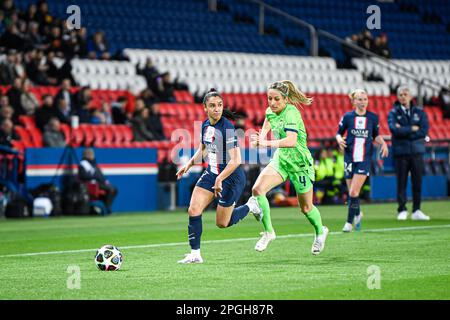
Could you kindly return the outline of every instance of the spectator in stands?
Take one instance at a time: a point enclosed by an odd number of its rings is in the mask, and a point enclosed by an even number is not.
[[[388,42],[387,35],[384,33],[377,37],[376,37],[374,45],[374,53],[383,57],[387,59],[391,59],[391,51],[388,45]]]
[[[450,87],[443,87],[439,94],[439,101],[443,110],[443,114],[444,118],[450,118]]]
[[[36,26],[38,26],[36,14],[37,14],[37,8],[36,4],[32,3],[27,8],[26,12],[24,12],[21,16],[21,18],[29,24],[29,26],[32,24]]]
[[[79,123],[91,123],[91,116],[92,118],[91,108],[89,104],[90,103],[86,103],[82,105],[80,109],[79,108],[76,114],[77,114],[79,118]]]
[[[90,123],[93,124],[106,124],[106,120],[105,116],[101,110],[96,108],[92,108],[91,111],[91,118]]]
[[[52,117],[46,126],[43,136],[43,142],[45,147],[65,147],[66,145],[66,141],[64,135],[61,131],[60,122],[57,117]]]
[[[161,120],[161,116],[159,110],[159,105],[156,103],[150,107],[150,111],[148,117],[146,121],[146,125],[147,129],[151,132],[153,136],[153,140],[166,140],[166,138],[164,134],[163,127]]]
[[[14,62],[14,68],[17,75],[17,77],[22,78],[20,79],[25,79],[27,75],[26,74],[24,65],[22,60],[23,60],[22,55],[21,53],[17,53]]]
[[[87,30],[85,27],[81,27],[77,32],[76,34],[77,44],[75,47],[74,54],[79,57],[82,58],[86,58],[88,54],[88,45],[87,34]]]
[[[33,92],[30,91],[30,81],[27,79],[25,79],[22,84],[21,93],[20,99],[23,110],[26,115],[34,115],[34,114],[36,110],[39,106],[39,102]]]
[[[103,59],[107,60],[110,58],[109,47],[105,37],[105,35],[103,31],[98,31],[93,35],[92,39],[88,44],[89,58],[94,59]]]
[[[56,100],[56,106],[54,105],[56,119],[57,118],[61,123],[70,124],[71,120],[71,116],[72,114],[69,109],[67,104],[67,100],[66,100],[62,97],[61,97]]]
[[[92,99],[92,95],[91,91],[89,87],[85,86],[86,87],[82,87],[75,96],[76,110],[78,113],[78,110],[83,108],[84,105],[88,105],[91,103]]]
[[[53,97],[50,95],[45,95],[41,98],[43,99],[43,103],[41,107],[42,108],[37,109],[35,113],[35,118],[36,126],[43,132],[50,118],[58,116],[57,115],[53,106]]]
[[[157,95],[160,101],[163,102],[175,102],[176,100],[174,94],[174,85],[171,80],[170,73],[168,72],[164,72],[164,73],[160,75],[157,79],[158,88]]]
[[[39,85],[47,86],[52,85],[57,85],[57,79],[48,77],[47,72],[49,68],[48,64],[44,63],[44,56],[42,50],[32,50],[29,54],[27,59],[26,70],[27,75],[34,84]]]
[[[122,96],[120,97],[119,97],[117,101],[113,102],[111,105],[111,109],[112,119],[114,124],[125,124],[129,120],[129,116],[126,111],[125,107],[127,103],[127,101],[126,97]]]
[[[8,85],[12,84],[14,80],[18,75],[16,71],[15,65],[15,61],[16,51],[14,50],[9,50],[5,60],[4,61],[0,63],[0,84],[3,85]]]
[[[20,140],[20,138],[16,133],[14,129],[14,125],[12,121],[8,119],[3,119],[1,123],[0,124],[0,145],[6,146],[8,147],[12,147],[12,140]]]
[[[19,31],[18,27],[14,23],[10,23],[9,25],[8,23],[5,32],[1,35],[0,40],[0,47],[3,47],[20,51],[22,51],[26,42],[24,37]]]
[[[50,14],[48,9],[48,5],[46,1],[44,0],[40,0],[37,5],[38,7],[35,17],[35,20],[38,22],[39,26],[39,30],[41,34],[48,34],[49,32],[50,27],[53,22],[53,18]]]
[[[24,110],[21,102],[22,90],[22,82],[23,82],[21,78],[18,77],[14,79],[12,87],[8,90],[7,95],[9,99],[9,101],[14,110],[16,116],[24,115],[25,114],[25,110]]]
[[[115,187],[106,179],[101,170],[98,166],[95,157],[94,149],[88,148],[83,150],[83,157],[78,167],[79,177],[82,182],[94,182],[99,185],[100,189],[105,191],[105,194],[102,198],[109,213],[113,212],[112,211],[112,204],[118,192],[116,187]]]
[[[104,120],[103,123],[108,125],[113,124],[112,116],[111,111],[111,106],[108,102],[104,101],[103,101],[101,105],[101,110],[100,108],[99,112],[102,116]]]
[[[140,69],[137,70],[137,73],[144,76],[147,82],[147,84],[148,88],[152,90],[154,93],[158,89],[157,82],[156,80],[159,75],[159,73],[158,69],[154,66],[152,61],[151,58],[147,58],[144,68]]]
[[[158,100],[155,95],[153,91],[151,89],[147,88],[141,92],[140,96],[143,100],[145,105],[147,108],[151,108],[151,106],[157,102],[158,102]]]
[[[411,177],[413,196],[413,212],[411,216],[412,220],[427,220],[431,219],[420,210],[421,202],[421,197],[422,177],[424,165],[423,160],[423,155],[425,152],[425,137],[427,136],[429,127],[427,116],[423,109],[412,104],[412,97],[410,93],[410,89],[406,86],[400,86],[397,90],[397,98],[398,98],[388,116],[388,120],[389,128],[392,134],[392,147],[394,158],[397,181],[398,220],[406,220],[408,216],[408,212],[406,206],[407,201],[406,190],[409,172],[411,172]]]
[[[75,102],[75,98],[71,91],[72,86],[71,85],[71,80],[66,78],[67,79],[63,79],[61,84],[61,88],[55,96],[55,101],[57,102],[61,99],[65,100],[67,108],[65,111],[66,112],[70,114],[72,112],[76,109]]]
[[[55,52],[51,51],[47,53],[47,55],[45,61],[47,75],[53,86],[61,82],[60,81],[61,74],[58,67],[56,65],[54,61],[55,56]]]
[[[134,141],[146,141],[155,140],[155,137],[151,131],[147,127],[147,123],[149,116],[149,109],[146,108],[144,103],[142,99],[138,98],[135,103],[135,109],[133,117],[131,120],[131,124],[133,133]]]
[[[1,9],[4,13],[6,17],[10,17],[16,10],[13,0],[6,0],[2,1]]]
[[[374,40],[372,35],[370,31],[369,30],[365,30],[360,34],[358,45],[363,48],[369,51],[373,51],[374,47]]]
[[[0,107],[0,121],[2,121],[5,119],[11,120],[15,125],[16,122],[14,118],[14,110],[11,106],[7,105]],[[7,98],[6,96],[2,96],[2,100],[4,98],[8,99]]]
[[[63,45],[61,35],[61,30],[59,26],[54,25],[53,27],[52,25],[51,31],[48,37],[48,41],[49,45],[48,49],[50,52],[54,52],[57,56],[63,56],[62,52],[63,48]]]

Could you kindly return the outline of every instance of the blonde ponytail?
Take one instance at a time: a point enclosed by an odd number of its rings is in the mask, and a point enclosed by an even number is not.
[[[303,92],[299,90],[293,82],[289,80],[280,81],[285,84],[288,88],[288,93],[287,95],[288,101],[294,105],[311,105],[313,101],[313,98],[309,97],[306,96]]]

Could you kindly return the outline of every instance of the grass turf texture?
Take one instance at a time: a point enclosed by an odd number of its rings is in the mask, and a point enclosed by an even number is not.
[[[342,206],[320,206],[324,224],[331,228],[324,253],[313,257],[310,252],[313,239],[313,228],[296,208],[275,208],[271,214],[278,237],[265,252],[259,253],[253,249],[262,226],[250,215],[237,225],[227,229],[218,229],[215,225],[215,212],[206,212],[203,216],[203,237],[202,254],[205,264],[180,265],[175,262],[190,250],[187,241],[187,214],[180,212],[118,214],[107,217],[66,217],[46,219],[0,220],[0,299],[450,299],[450,209],[449,202],[424,202],[422,210],[431,216],[432,221],[395,221],[395,204],[364,205],[363,232],[340,233],[346,217],[346,208]],[[95,249],[105,244],[112,244],[121,248],[125,260],[119,272],[99,272],[94,263]],[[381,272],[381,289],[368,290],[368,266],[377,265]],[[81,289],[67,289],[67,280],[72,275],[66,271],[72,265],[80,266],[81,274]],[[86,250],[29,256],[10,256],[25,253],[77,250]],[[434,228],[414,229],[420,226],[438,226]],[[396,232],[391,228],[402,228]]]

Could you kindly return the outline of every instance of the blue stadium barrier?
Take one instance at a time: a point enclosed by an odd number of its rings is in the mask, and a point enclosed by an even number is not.
[[[98,164],[109,181],[118,188],[118,195],[113,205],[113,212],[146,211],[153,211],[158,209],[157,186],[158,175],[157,156],[157,150],[145,148],[116,148],[100,149],[94,149]],[[61,177],[65,174],[63,169],[69,167],[69,157],[65,157],[61,170],[56,171],[65,148],[27,148],[25,155],[26,177],[26,188],[32,189],[42,184],[51,182],[57,172],[55,183],[61,190]],[[78,148],[73,150],[80,161],[83,148]],[[78,165],[73,158],[73,168],[77,168]]]
[[[371,176],[370,180],[371,186],[371,200],[378,201],[389,201],[396,200],[397,194],[396,190],[397,186],[395,175],[391,175],[387,176]],[[433,199],[447,197],[447,177],[444,175],[429,175],[423,177],[422,192],[422,199]],[[411,180],[408,176],[407,191],[407,196],[410,200],[412,196],[411,189]]]

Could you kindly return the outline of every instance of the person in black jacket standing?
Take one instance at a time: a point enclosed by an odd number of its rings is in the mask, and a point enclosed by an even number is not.
[[[427,116],[423,109],[416,106],[411,103],[412,98],[408,86],[400,86],[397,90],[397,98],[398,98],[388,116],[388,120],[389,128],[392,134],[392,146],[395,164],[395,169],[397,181],[398,220],[406,220],[408,216],[408,212],[406,206],[407,199],[406,192],[407,181],[409,172],[411,172],[411,177],[413,196],[413,212],[411,216],[412,220],[430,220],[430,217],[426,215],[420,210],[421,200],[421,193],[423,169],[423,155],[425,152],[425,139],[428,133],[429,127]]]
[[[110,184],[110,182],[106,179],[101,170],[97,165],[95,158],[95,154],[93,148],[87,148],[83,150],[83,157],[79,165],[78,169],[78,173],[79,177],[82,182],[95,182],[99,184],[100,189],[105,191],[105,195],[101,198],[105,204],[108,214],[112,212],[111,208],[114,200],[117,195],[117,188]]]

